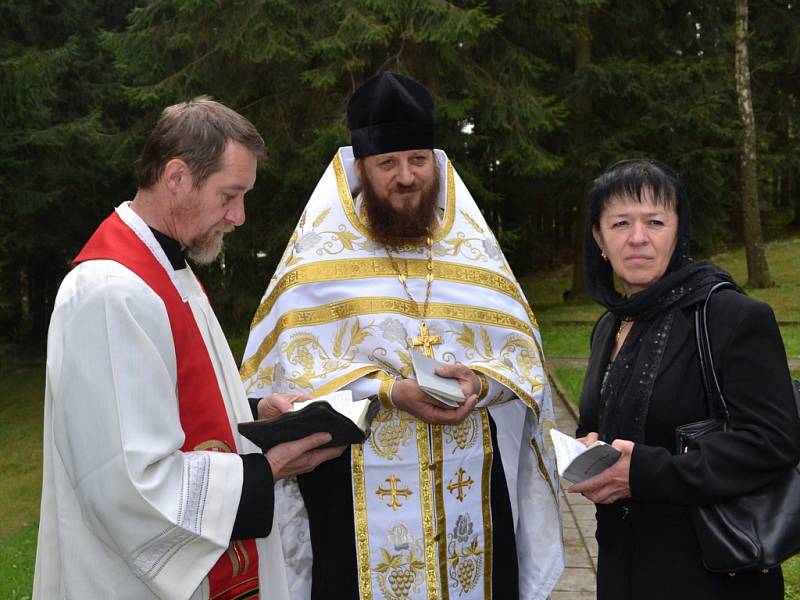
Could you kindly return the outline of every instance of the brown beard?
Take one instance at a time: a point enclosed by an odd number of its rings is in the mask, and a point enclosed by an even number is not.
[[[374,237],[381,241],[390,241],[401,239],[424,237],[431,231],[435,222],[436,210],[438,203],[440,180],[438,164],[434,165],[434,176],[429,186],[422,190],[419,204],[415,207],[405,207],[400,210],[395,209],[386,199],[380,198],[365,172],[362,182],[364,206],[370,230]]]

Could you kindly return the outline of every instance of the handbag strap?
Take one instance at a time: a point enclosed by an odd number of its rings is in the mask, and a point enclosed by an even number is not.
[[[718,289],[725,288],[737,289],[735,285],[730,282],[720,282],[711,287],[702,305],[698,305],[695,310],[695,338],[697,346],[701,372],[706,398],[711,399],[711,403],[715,401],[720,410],[725,423],[729,423],[729,411],[717,375],[712,354],[708,326],[708,309],[710,298]]]

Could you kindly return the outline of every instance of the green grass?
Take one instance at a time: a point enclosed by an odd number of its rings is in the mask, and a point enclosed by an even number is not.
[[[766,252],[771,274],[777,283],[776,287],[760,290],[746,288],[748,294],[771,305],[779,320],[792,321],[800,321],[800,238],[791,238],[767,243]],[[741,286],[745,284],[747,279],[744,249],[736,249],[711,258],[712,261],[728,271]]]
[[[592,325],[554,325],[541,321],[540,328],[545,357],[576,357],[589,358],[589,342],[592,329]]]
[[[602,307],[589,300],[581,302],[563,302],[562,293],[571,286],[571,267],[564,267],[536,278],[524,278],[521,282],[524,291],[535,312],[543,337],[543,344],[546,357],[588,357],[588,343],[591,325],[563,324],[567,321],[593,323],[603,311]],[[767,246],[767,254],[772,274],[778,285],[772,288],[761,290],[745,288],[749,295],[771,305],[779,321],[800,321],[800,238],[770,242]],[[738,282],[744,284],[746,280],[744,251],[739,249],[711,258],[714,262],[731,273]],[[786,324],[780,326],[788,358],[800,359],[800,324]]]
[[[43,401],[44,397],[44,367],[38,366],[17,369],[0,373],[0,387],[4,392],[0,397],[0,446],[4,449],[0,455],[0,598],[23,598],[31,594],[41,487]]]
[[[782,564],[785,584],[785,600],[800,600],[800,554]]]
[[[787,357],[792,358],[800,358],[800,325],[781,325],[780,328],[786,350]]]
[[[34,569],[37,537],[38,523],[35,521],[5,536],[0,536],[0,598],[12,600],[22,600],[30,598],[32,591],[32,580]]]
[[[585,372],[585,368],[566,366],[560,366],[554,368],[555,375],[561,384],[563,389],[568,395],[570,400],[577,406],[579,402],[580,395],[582,390]]]

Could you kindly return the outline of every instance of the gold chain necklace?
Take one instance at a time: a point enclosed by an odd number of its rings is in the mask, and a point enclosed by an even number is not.
[[[425,319],[427,315],[433,278],[433,262],[432,239],[429,234],[426,239],[428,254],[426,279],[427,283],[424,304],[421,312],[418,303],[412,295],[406,283],[408,276],[408,267],[405,274],[401,271],[387,244],[383,245],[392,266],[403,288],[405,293],[413,305],[419,319]]]
[[[633,322],[632,320],[624,319],[621,322],[615,337],[615,345],[619,345],[620,338],[623,332],[626,331]]]

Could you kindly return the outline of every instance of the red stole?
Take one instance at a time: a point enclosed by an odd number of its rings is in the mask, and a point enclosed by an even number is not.
[[[168,274],[150,250],[131,228],[127,226],[115,212],[100,225],[72,263],[76,265],[87,260],[108,259],[120,263],[135,273],[164,301],[168,315],[176,353],[178,401],[181,425],[185,435],[184,451],[206,451],[237,452],[227,413],[208,351],[189,304],[183,301]],[[259,595],[258,558],[255,539],[231,541],[228,549],[209,572],[210,598],[216,600],[257,599]]]

